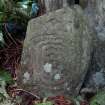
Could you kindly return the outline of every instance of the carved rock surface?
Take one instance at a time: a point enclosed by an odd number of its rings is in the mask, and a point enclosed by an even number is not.
[[[27,32],[26,41],[25,39],[24,45],[22,58],[21,65],[21,70],[19,71],[18,78],[18,82],[21,87],[32,92],[41,96],[47,96],[64,95],[68,96],[69,95],[77,95],[80,89],[86,73],[87,71],[88,66],[90,58],[90,54],[92,49],[92,34],[89,28],[88,29],[88,24],[86,19],[83,14],[81,8],[78,6],[73,7],[72,9],[68,7],[64,8],[58,10],[42,16],[31,20],[28,25]]]

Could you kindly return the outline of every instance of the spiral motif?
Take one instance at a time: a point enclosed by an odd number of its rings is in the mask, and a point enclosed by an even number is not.
[[[63,83],[65,81],[63,77],[65,77],[62,75],[64,75],[63,73],[65,68],[63,68],[67,65],[68,61],[66,58],[70,55],[68,55],[69,50],[66,44],[64,44],[64,40],[63,38],[59,36],[60,37],[55,37],[55,35],[48,35],[44,36],[37,36],[36,39],[38,42],[37,44],[37,42],[35,43],[35,40],[33,40],[35,44],[36,45],[33,49],[32,47],[34,54],[34,58],[35,68],[34,72],[36,72],[33,74],[39,73],[38,78],[40,77],[40,81],[41,81],[43,85],[48,85],[47,88],[50,86],[50,87],[54,87],[51,85],[55,85],[56,86],[60,84],[58,83]],[[54,76],[58,75],[57,74],[59,75],[58,80],[55,78],[54,80]],[[50,71],[46,70],[47,69],[51,69]],[[47,67],[51,66],[50,67],[50,68]],[[39,40],[41,41],[38,41]],[[46,65],[46,68],[45,67]]]
[[[62,9],[54,13],[40,17],[36,19],[31,20],[28,27],[27,35],[24,46],[22,58],[22,71],[21,78],[24,78],[24,82],[26,85],[26,83],[30,84],[31,90],[34,90],[34,88],[39,89],[40,93],[38,93],[42,96],[47,96],[64,94],[69,95],[77,93],[79,90],[81,85],[80,82],[83,79],[86,72],[90,51],[90,44],[91,38],[88,33],[88,29],[86,24],[82,18],[81,13],[80,15],[77,11],[76,13],[72,10],[69,8],[65,8],[67,9]],[[26,75],[26,73],[28,75],[28,79]],[[25,75],[25,79],[24,77],[22,75]],[[75,10],[76,12],[76,7]],[[62,13],[62,18],[61,16]]]

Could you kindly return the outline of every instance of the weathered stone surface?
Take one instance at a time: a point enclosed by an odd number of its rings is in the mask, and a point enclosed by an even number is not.
[[[79,0],[79,5],[84,9],[87,7],[88,3],[89,0]]]
[[[66,95],[77,95],[81,87],[85,74],[86,74],[90,58],[90,54],[92,49],[92,34],[89,28],[88,29],[88,24],[86,19],[83,14],[81,9],[79,6],[75,6],[75,7],[71,9],[72,8],[67,7],[53,12],[37,18],[30,21],[28,25],[28,27],[26,39],[24,43],[24,46],[21,64],[21,70],[19,74],[18,82],[21,87],[31,91],[36,94],[38,94],[42,96],[46,96],[61,95],[61,94]]]
[[[87,15],[90,22],[90,25],[95,32],[96,32],[97,42],[96,46],[93,53],[93,57],[92,57],[90,69],[86,79],[85,86],[89,88],[94,88],[94,91],[96,88],[96,90],[100,89],[105,88],[105,0],[88,0],[88,5],[85,11],[86,15]]]
[[[54,11],[63,7],[66,7],[67,5],[71,6],[69,5],[74,5],[75,4],[75,0],[44,0],[46,11],[47,13],[53,11]]]
[[[63,0],[45,0],[46,13],[47,12],[53,11],[59,9],[63,7]]]
[[[90,24],[96,32],[97,34],[97,38],[102,41],[105,41],[105,33],[104,35],[105,31],[105,0],[88,0],[88,1],[87,5],[88,3],[86,10],[85,8],[85,13],[90,21]]]
[[[84,84],[86,85],[83,85],[87,88],[93,88],[95,90],[100,90],[105,88],[105,42],[101,41],[98,40],[98,42],[96,48],[94,49],[91,61],[91,64],[89,70],[87,74],[85,83]]]

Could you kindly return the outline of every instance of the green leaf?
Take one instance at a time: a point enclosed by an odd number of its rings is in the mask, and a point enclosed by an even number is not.
[[[0,79],[1,81],[5,81],[6,83],[10,84],[14,83],[14,81],[11,75],[8,71],[5,70],[0,68]]]
[[[53,105],[53,103],[49,101],[45,102],[36,104],[37,105]]]
[[[6,98],[3,93],[0,93],[0,102],[4,102],[2,101],[6,99]]]
[[[90,103],[90,105],[105,105],[105,91],[100,91],[102,92],[98,92],[96,95],[96,96],[93,97]]]

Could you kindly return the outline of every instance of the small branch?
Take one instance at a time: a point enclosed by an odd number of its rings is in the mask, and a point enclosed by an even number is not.
[[[40,97],[36,95],[32,94],[32,93],[22,89],[16,89],[16,91],[24,92],[29,94],[33,96],[34,97],[35,97],[40,100]]]

